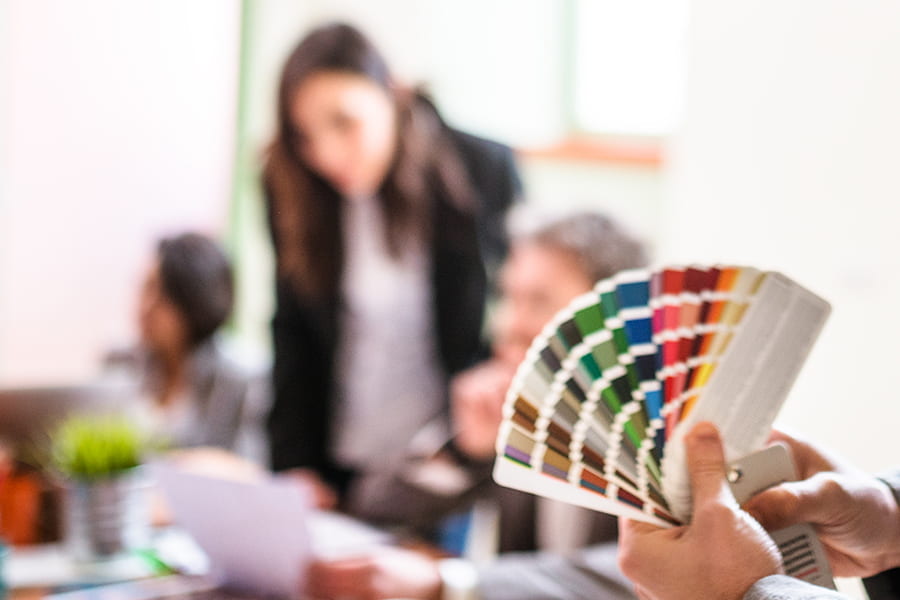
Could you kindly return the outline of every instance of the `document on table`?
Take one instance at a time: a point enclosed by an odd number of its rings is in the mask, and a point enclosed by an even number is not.
[[[281,596],[295,595],[306,567],[312,556],[312,547],[307,520],[311,511],[311,497],[298,483],[271,479],[249,482],[225,480],[189,472],[165,463],[155,463],[151,471],[168,503],[177,524],[186,530],[209,557],[212,578],[223,585]]]

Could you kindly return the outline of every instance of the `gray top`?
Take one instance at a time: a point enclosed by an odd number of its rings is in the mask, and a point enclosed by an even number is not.
[[[187,371],[187,389],[174,407],[161,413],[156,410],[157,430],[175,448],[210,446],[232,451],[258,464],[266,464],[266,447],[263,425],[269,402],[268,374],[262,369],[250,369],[226,353],[218,340],[213,339],[198,346],[190,356]],[[141,348],[113,354],[107,360],[107,367],[126,370],[129,377],[137,378],[146,396],[155,397],[162,385],[158,364]]]
[[[336,353],[337,391],[331,425],[332,454],[341,465],[367,476],[383,471],[408,453],[407,446],[419,430],[443,411],[445,382],[435,343],[429,252],[421,240],[411,240],[404,244],[398,257],[391,257],[386,241],[384,215],[376,198],[344,199],[342,214],[344,265],[342,276],[339,339]]]

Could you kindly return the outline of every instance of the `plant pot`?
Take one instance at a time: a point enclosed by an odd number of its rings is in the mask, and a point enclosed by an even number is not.
[[[149,484],[143,471],[137,468],[125,472],[121,475],[92,480],[71,480],[66,487],[66,542],[74,558],[86,562],[111,558],[148,545],[150,534],[149,507]]]

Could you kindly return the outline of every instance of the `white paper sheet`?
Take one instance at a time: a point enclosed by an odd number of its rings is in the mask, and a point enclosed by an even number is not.
[[[213,578],[222,584],[259,593],[296,597],[302,585],[302,576],[311,557],[312,545],[306,520],[311,510],[310,496],[297,482],[266,479],[253,483],[229,481],[186,472],[164,463],[153,464],[151,470],[169,504],[177,524],[187,530],[210,558]]]

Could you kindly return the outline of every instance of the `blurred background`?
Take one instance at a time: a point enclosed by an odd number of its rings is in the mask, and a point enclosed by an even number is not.
[[[893,279],[900,266],[900,110],[900,5],[892,0],[760,0],[748,2],[705,0],[455,0],[81,0],[0,0],[0,386],[79,382],[92,377],[105,350],[132,338],[140,276],[159,235],[195,228],[224,238],[239,267],[239,302],[230,332],[248,353],[266,360],[271,306],[271,260],[258,183],[258,166],[273,123],[275,82],[283,59],[304,32],[326,20],[345,19],[369,33],[404,82],[426,87],[452,125],[511,144],[518,150],[529,203],[550,208],[594,206],[616,216],[652,245],[655,263],[735,262],[784,272],[829,300],[835,311],[782,413],[781,422],[825,442],[871,470],[897,463],[892,433],[900,401],[887,379],[900,365],[894,342],[900,337],[900,282]]]

